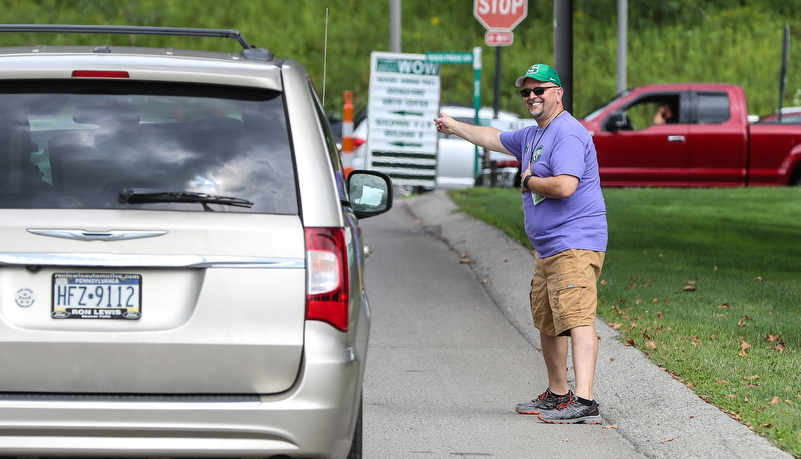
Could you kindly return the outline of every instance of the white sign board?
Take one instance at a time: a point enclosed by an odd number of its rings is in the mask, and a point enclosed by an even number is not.
[[[438,146],[438,136],[432,120],[438,116],[440,93],[440,64],[426,61],[426,55],[373,52],[371,56],[371,70],[368,105],[367,168],[387,173],[396,185],[406,185],[434,187],[436,183],[436,166]]]

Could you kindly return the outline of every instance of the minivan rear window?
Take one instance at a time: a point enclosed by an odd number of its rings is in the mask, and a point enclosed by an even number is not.
[[[282,92],[263,89],[116,80],[71,80],[67,81],[0,82],[0,190],[0,208],[63,208],[204,211],[298,214],[295,174]]]

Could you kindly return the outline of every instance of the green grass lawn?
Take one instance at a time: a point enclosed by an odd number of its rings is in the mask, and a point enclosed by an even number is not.
[[[612,188],[604,190],[608,213],[609,243],[599,291],[599,316],[622,333],[622,340],[644,352],[650,359],[706,399],[796,457],[801,457],[801,338],[801,188],[714,188],[708,189]],[[501,229],[530,248],[523,230],[521,197],[518,190],[479,188],[448,193],[462,210]]]

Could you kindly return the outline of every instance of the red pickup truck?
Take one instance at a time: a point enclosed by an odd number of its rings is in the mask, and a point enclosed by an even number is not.
[[[625,91],[581,121],[593,136],[597,152],[602,186],[762,186],[801,185],[801,125],[749,123],[746,96],[742,87],[730,84],[710,83],[649,84]],[[665,121],[658,112],[672,112],[673,116]]]

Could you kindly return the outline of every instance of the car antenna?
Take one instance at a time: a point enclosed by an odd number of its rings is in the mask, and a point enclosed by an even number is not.
[[[326,98],[325,97],[326,78],[327,62],[327,50],[328,28],[328,13],[329,9],[326,7],[325,26],[324,51],[324,57],[323,80],[323,86],[322,103],[324,108]]]

